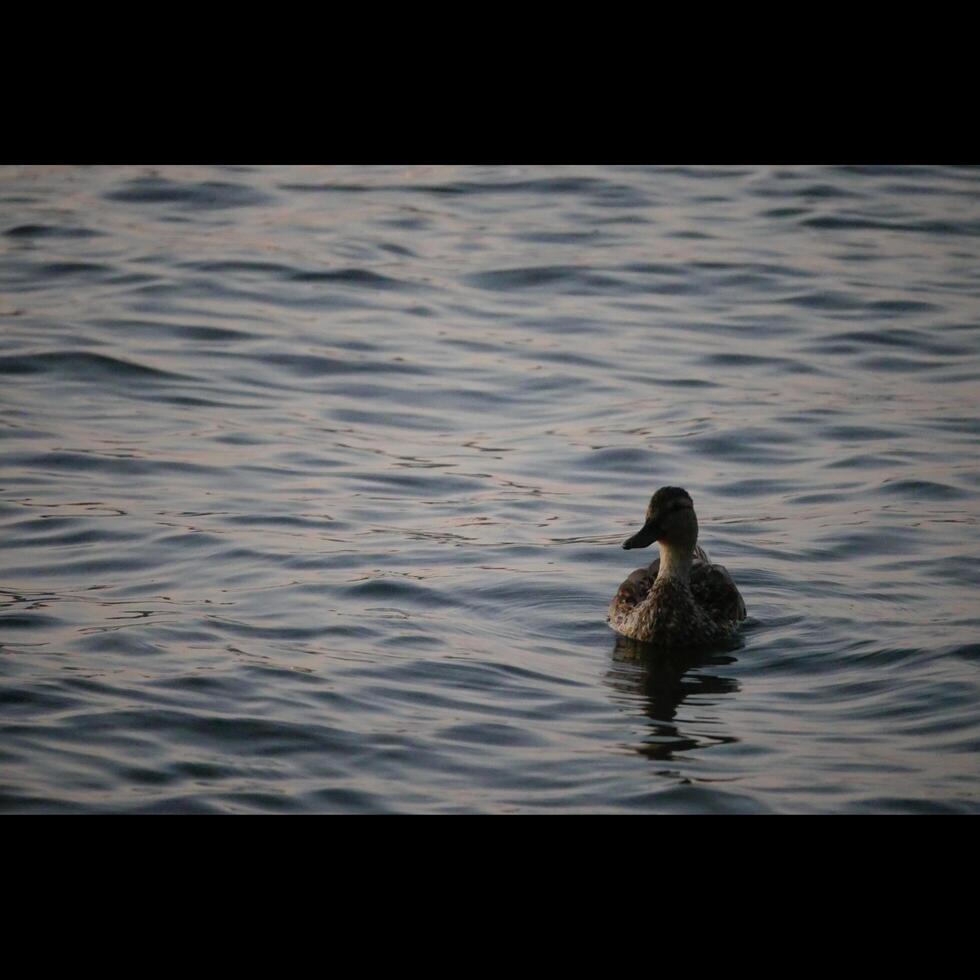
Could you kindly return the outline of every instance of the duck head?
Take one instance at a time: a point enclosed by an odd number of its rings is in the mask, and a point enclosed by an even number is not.
[[[652,496],[646,512],[646,521],[641,529],[623,543],[622,547],[627,550],[645,547],[657,542],[673,551],[681,553],[693,553],[698,537],[698,525],[692,499],[685,489],[677,487],[662,487]]]

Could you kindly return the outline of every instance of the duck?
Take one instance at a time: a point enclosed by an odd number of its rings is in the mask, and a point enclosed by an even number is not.
[[[745,603],[727,569],[712,562],[697,542],[699,528],[692,497],[684,488],[667,486],[659,489],[651,497],[642,528],[622,544],[623,549],[630,550],[658,543],[661,556],[646,567],[636,569],[623,581],[609,607],[608,623],[619,634],[666,650],[678,650],[717,644],[731,638],[746,615]]]

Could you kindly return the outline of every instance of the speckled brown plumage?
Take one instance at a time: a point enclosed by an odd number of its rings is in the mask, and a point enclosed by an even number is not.
[[[676,649],[714,644],[731,636],[746,615],[745,605],[730,575],[723,566],[712,564],[706,553],[696,543],[698,528],[690,496],[683,489],[668,487],[658,491],[651,500],[644,528],[624,543],[625,548],[644,547],[656,540],[660,545],[662,558],[632,572],[620,586],[609,608],[609,624],[622,635],[668,649]]]
[[[705,561],[694,561],[688,583],[671,578],[656,581],[661,560],[657,559],[649,566],[637,569],[624,580],[610,606],[609,621],[613,628],[623,635],[671,648],[714,643],[731,636],[746,613],[744,602],[725,567]]]

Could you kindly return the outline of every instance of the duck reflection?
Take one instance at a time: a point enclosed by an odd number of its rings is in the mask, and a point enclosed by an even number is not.
[[[674,721],[680,704],[693,695],[699,697],[732,694],[739,690],[738,682],[733,678],[705,673],[702,668],[733,663],[737,659],[729,653],[677,652],[666,653],[641,642],[617,635],[607,682],[617,692],[627,695],[631,704],[638,703],[649,720],[649,733],[635,750],[653,760],[671,760],[674,753],[712,744],[736,742],[736,738],[709,730],[720,721],[699,710],[700,717],[682,730]],[[699,702],[698,709],[710,709],[712,701],[707,700]]]

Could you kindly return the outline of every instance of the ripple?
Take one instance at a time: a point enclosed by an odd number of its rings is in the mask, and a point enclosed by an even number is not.
[[[471,275],[466,280],[469,284],[485,290],[504,291],[560,286],[565,288],[590,290],[615,288],[619,285],[615,278],[593,272],[587,268],[581,268],[570,266],[551,266],[502,269],[493,270]]]
[[[77,380],[98,380],[102,379],[143,381],[149,378],[172,380],[187,377],[133,361],[85,351],[44,351],[30,354],[0,356],[0,374],[25,374],[54,373],[66,379]]]
[[[296,355],[280,354],[263,354],[261,360],[263,364],[270,364],[287,369],[290,373],[304,377],[314,377],[342,373],[365,372],[373,374],[415,374],[421,372],[418,367],[404,363],[357,359],[345,360],[312,354]]]
[[[33,239],[62,238],[69,239],[95,237],[101,235],[99,231],[82,226],[60,225],[41,223],[32,223],[20,225],[7,229],[3,234],[16,239]]]
[[[968,496],[965,491],[951,485],[921,480],[905,480],[891,481],[887,480],[880,486],[883,493],[914,499],[922,498],[932,500],[952,500],[963,499]]]
[[[925,220],[914,222],[887,221],[857,216],[838,216],[827,215],[808,218],[801,222],[805,226],[818,229],[850,231],[856,230],[894,231],[946,236],[952,235],[975,236],[980,234],[980,221],[949,221]]]
[[[336,270],[292,272],[291,277],[292,281],[314,283],[334,283],[371,289],[393,290],[418,289],[420,284],[410,283],[363,268],[349,268]]]
[[[160,177],[144,176],[127,181],[121,187],[105,192],[106,200],[131,204],[150,204],[199,210],[219,210],[268,204],[272,199],[270,195],[243,184],[218,181],[187,182],[170,180]]]

